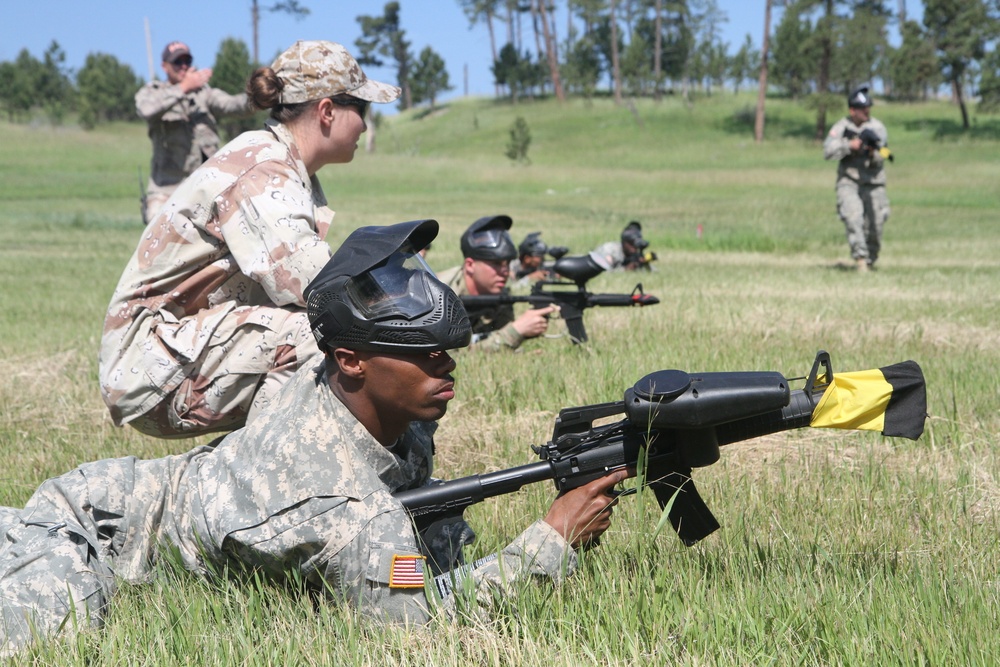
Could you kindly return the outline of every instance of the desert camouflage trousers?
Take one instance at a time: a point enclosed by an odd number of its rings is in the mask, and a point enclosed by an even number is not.
[[[128,423],[141,432],[161,438],[179,438],[240,428],[266,407],[282,387],[302,365],[307,364],[320,354],[305,312],[291,312],[273,328],[263,327],[249,322],[236,326],[231,336],[220,342],[207,345],[198,360],[188,365],[189,371],[176,390],[169,394],[152,409]],[[156,363],[157,359],[151,358],[149,363]]]
[[[884,225],[890,214],[889,202],[884,184],[861,184],[849,179],[841,179],[836,187],[838,213],[844,224],[852,259],[867,259],[869,265],[874,264],[879,256]]]
[[[64,632],[69,635],[101,624],[106,606],[117,587],[114,572],[102,559],[101,546],[94,537],[98,528],[81,509],[68,509],[68,498],[73,498],[78,508],[90,506],[85,477],[77,471],[46,482],[40,487],[24,510],[0,507],[0,652],[0,656],[10,656],[37,637],[42,638]]]

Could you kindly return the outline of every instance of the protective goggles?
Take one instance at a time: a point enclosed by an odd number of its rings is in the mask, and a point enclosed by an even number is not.
[[[519,253],[522,255],[529,255],[535,257],[543,257],[548,249],[546,244],[537,236],[532,235],[526,238],[519,247]]]
[[[500,248],[506,241],[511,245],[513,244],[506,230],[493,228],[479,231],[469,235],[467,242],[472,249],[483,250],[487,250]]]
[[[399,250],[390,256],[385,264],[348,280],[345,286],[346,295],[365,319],[369,321],[377,321],[392,317],[401,317],[410,321],[433,311],[435,303],[429,283],[434,273],[419,254]]]

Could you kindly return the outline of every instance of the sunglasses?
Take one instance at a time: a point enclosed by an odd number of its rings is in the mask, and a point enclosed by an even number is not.
[[[349,95],[338,95],[330,98],[332,102],[340,106],[346,106],[355,107],[362,119],[366,118],[370,104],[369,101],[360,99]]]
[[[173,61],[172,65],[175,69],[179,69],[183,67],[190,67],[193,62],[193,58],[185,56],[177,59],[178,60]]]

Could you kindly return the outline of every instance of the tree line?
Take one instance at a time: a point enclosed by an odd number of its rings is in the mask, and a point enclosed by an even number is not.
[[[735,92],[757,80],[766,92],[798,99],[817,111],[817,131],[822,133],[827,108],[841,109],[843,96],[859,84],[879,81],[884,95],[902,101],[923,100],[947,86],[960,111],[965,128],[969,126],[967,99],[978,96],[980,112],[1000,110],[1000,0],[925,0],[922,22],[907,19],[905,0],[897,0],[895,11],[884,0],[767,0],[768,8],[784,9],[778,24],[767,28],[766,50],[757,49],[750,34],[736,47],[722,40],[721,26],[729,19],[714,0],[457,0],[471,27],[486,26],[495,94],[516,101],[526,97],[611,95],[620,103],[624,96],[660,98],[664,94],[680,95],[688,100],[728,88]],[[73,112],[85,128],[105,121],[136,120],[133,97],[143,82],[130,67],[107,53],[90,53],[78,73],[68,70],[64,51],[55,40],[39,60],[23,49],[13,62],[0,62],[0,109],[15,123],[42,111],[56,124]],[[385,4],[381,14],[356,16],[361,32],[353,50],[362,66],[391,67],[403,92],[398,105],[403,110],[426,103],[433,109],[440,95],[453,89],[444,59],[428,45],[415,55],[403,24],[403,4],[394,0]],[[255,66],[243,41],[227,37],[216,54],[212,86],[237,93]],[[899,27],[900,45],[889,44],[889,27]]]
[[[75,113],[82,127],[93,128],[97,123],[116,121],[138,121],[133,96],[145,82],[129,66],[110,54],[99,52],[88,53],[82,68],[75,74],[65,66],[66,56],[59,43],[53,40],[40,61],[23,48],[14,61],[0,62],[0,107],[10,122],[23,122],[31,119],[36,112],[43,112],[53,123],[60,123],[70,113]],[[232,93],[242,91],[249,74],[252,70],[247,49],[242,41],[229,38],[221,43],[213,68],[212,86]]]

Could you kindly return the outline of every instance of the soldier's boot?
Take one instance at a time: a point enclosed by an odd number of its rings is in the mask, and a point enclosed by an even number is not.
[[[861,257],[856,260],[857,270],[858,273],[866,273],[869,271],[869,267],[867,258]]]

